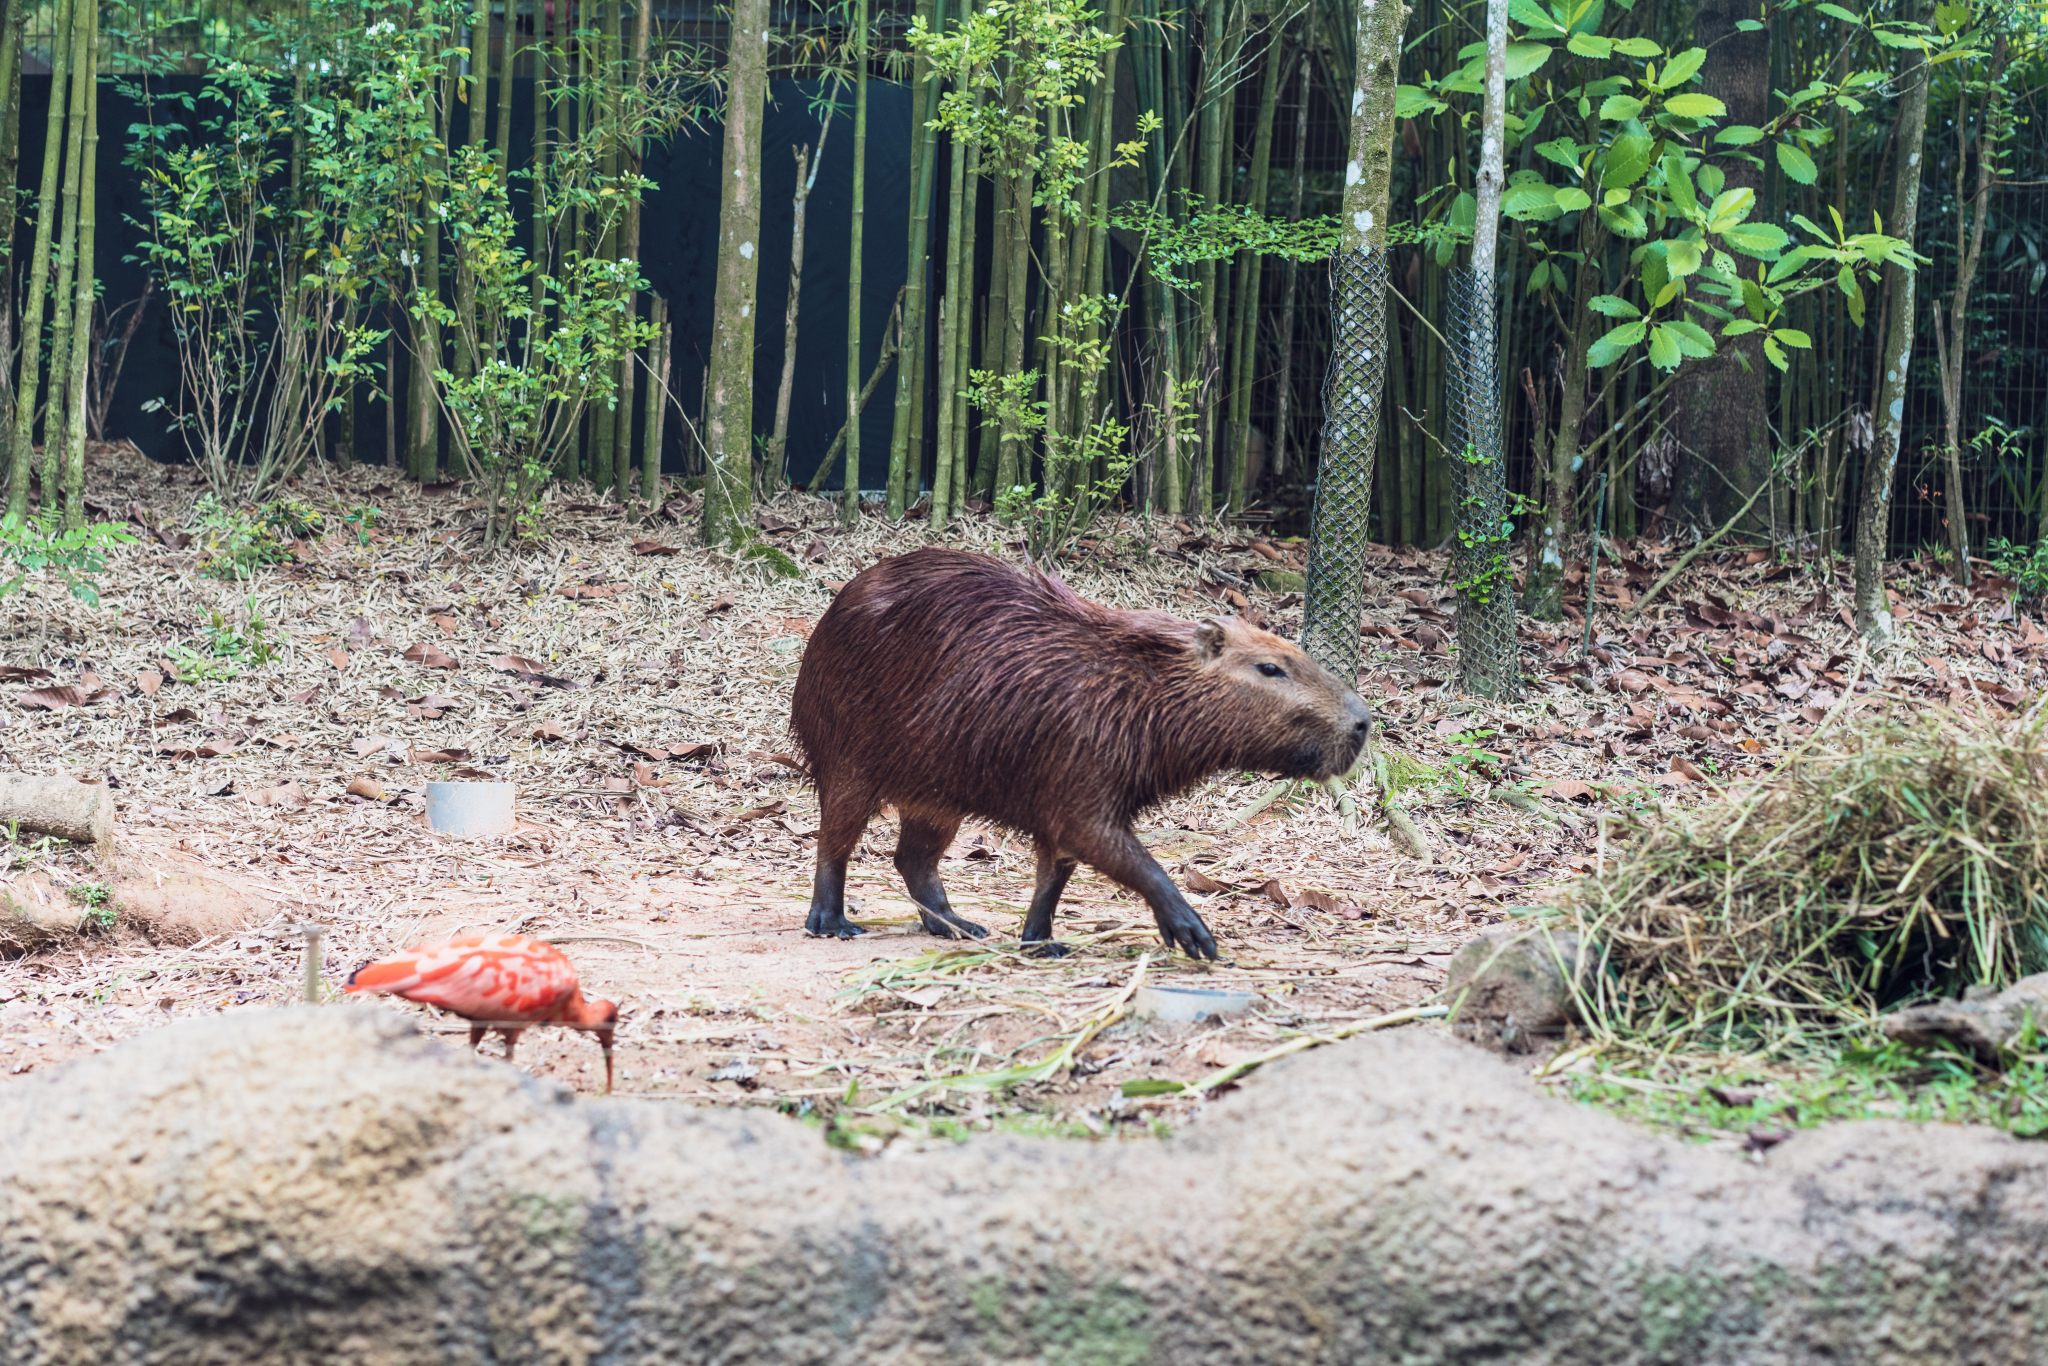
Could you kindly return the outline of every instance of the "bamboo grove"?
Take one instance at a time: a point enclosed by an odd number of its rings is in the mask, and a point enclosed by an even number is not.
[[[439,0],[398,8],[341,0],[221,4],[174,16],[87,0],[9,0],[3,34],[6,281],[9,524],[52,509],[79,526],[83,444],[109,424],[170,426],[220,498],[256,499],[310,465],[384,460],[418,481],[473,480],[499,542],[518,535],[543,486],[564,479],[648,510],[685,488],[710,543],[749,543],[755,505],[792,487],[836,491],[845,513],[948,522],[984,511],[1022,528],[1034,553],[1069,544],[1105,506],[1303,529],[1319,461],[1332,254],[1339,241],[1359,13],[1339,0],[854,0],[693,8],[618,0]],[[1586,532],[1716,534],[1827,556],[1929,544],[1967,578],[1974,557],[2026,555],[2048,526],[2048,328],[2041,327],[2043,9],[2025,0],[1854,9],[1828,0],[1513,0],[1507,7],[1497,354],[1524,610],[1559,616],[1567,564]],[[1446,382],[1446,277],[1468,254],[1480,160],[1487,7],[1418,0],[1404,14],[1391,200],[1386,383],[1372,484],[1375,539],[1441,546],[1461,524]],[[649,284],[642,229],[650,148],[715,139],[720,189],[708,333],[679,336],[671,301]],[[789,438],[808,237],[849,243],[844,373],[831,376],[836,439],[797,446]],[[106,409],[135,317],[94,288],[112,241],[146,261],[180,371],[144,414]],[[903,166],[905,240],[871,234],[870,166]],[[104,158],[139,178],[144,212],[95,221]],[[771,158],[794,157],[788,240],[763,240]],[[796,100],[812,112],[815,138],[769,147],[765,111]],[[810,202],[826,160],[851,160],[851,201]],[[31,90],[47,129],[33,166],[19,158]],[[889,418],[886,453],[863,444],[860,413],[878,403]],[[99,128],[108,88],[143,112],[128,128]],[[872,118],[880,85],[906,91],[909,118]]]

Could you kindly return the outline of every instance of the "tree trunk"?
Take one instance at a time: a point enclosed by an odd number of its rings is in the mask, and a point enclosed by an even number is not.
[[[721,175],[722,193],[712,342],[707,369],[709,396],[704,422],[708,460],[701,536],[708,545],[742,543],[750,533],[754,340],[761,205],[761,126],[767,87],[768,0],[734,0]]]
[[[1505,75],[1508,0],[1487,0],[1487,55],[1470,271],[1463,315],[1452,319],[1467,331],[1452,333],[1453,353],[1448,358],[1465,411],[1451,415],[1466,435],[1465,446],[1453,450],[1457,481],[1457,543],[1453,556],[1453,577],[1458,589],[1456,621],[1459,681],[1467,693],[1506,700],[1519,692],[1513,588],[1510,570],[1504,432],[1500,403],[1497,285],[1498,228],[1504,183]]]
[[[850,528],[856,524],[859,513],[861,457],[860,432],[860,408],[861,314],[863,271],[863,224],[865,205],[865,162],[868,108],[868,0],[857,0],[855,30],[857,68],[854,123],[854,162],[852,172],[849,259],[846,390],[847,408],[847,454],[842,503],[841,523]]]
[[[1859,502],[1854,559],[1854,618],[1857,629],[1872,646],[1890,642],[1894,630],[1882,578],[1891,507],[1890,497],[1898,459],[1914,329],[1916,272],[1889,263],[1885,266],[1887,329],[1883,345],[1883,374],[1874,421],[1874,439],[1865,460]],[[1928,69],[1916,56],[1909,58],[1907,85],[1900,98],[1895,137],[1895,183],[1891,213],[1884,219],[1887,232],[1911,248],[1915,240],[1923,147],[1928,108]],[[1909,1],[1902,19],[1917,20],[1923,6]]]
[[[1689,363],[1673,394],[1674,427],[1680,436],[1682,453],[1672,491],[1671,517],[1706,534],[1724,525],[1771,474],[1772,444],[1767,405],[1767,365],[1762,344],[1765,334],[1760,331],[1718,342],[1714,357]],[[1712,53],[1702,75],[1701,90],[1727,104],[1727,124],[1757,126],[1767,123],[1770,86],[1770,36],[1768,27],[1743,32],[1737,22],[1761,18],[1759,0],[1701,0],[1695,14],[1694,42]],[[1732,157],[1724,162],[1727,190],[1749,188],[1759,196],[1750,221],[1776,222],[1764,201],[1766,187],[1761,169]],[[1757,500],[1743,530],[1758,534],[1769,527],[1769,499]]]
[[[967,178],[967,143],[958,129],[951,137],[945,257],[945,277],[938,318],[938,384],[933,485],[930,520],[935,529],[948,521],[957,497],[955,492],[954,409],[958,401],[958,333],[972,313],[963,296],[962,246],[964,210],[963,203]]]
[[[1352,112],[1333,297],[1333,346],[1320,475],[1312,518],[1302,641],[1303,649],[1351,686],[1358,679],[1370,492],[1385,378],[1386,256],[1398,72],[1406,12],[1398,0],[1362,0],[1356,12],[1354,88],[1349,103]]]

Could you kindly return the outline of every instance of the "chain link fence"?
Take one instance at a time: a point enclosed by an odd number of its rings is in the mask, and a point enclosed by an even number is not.
[[[1331,265],[1332,351],[1324,392],[1323,439],[1311,520],[1302,641],[1303,650],[1350,686],[1356,686],[1361,666],[1361,630],[1366,589],[1365,567],[1375,458],[1385,390],[1388,269],[1387,252],[1361,248],[1338,254]]]
[[[1497,340],[1498,318],[1496,284],[1467,267],[1449,271],[1445,394],[1456,505],[1456,537],[1449,566],[1457,597],[1455,627],[1459,684],[1468,694],[1508,701],[1519,695],[1515,608],[1509,552],[1512,526],[1509,516]]]

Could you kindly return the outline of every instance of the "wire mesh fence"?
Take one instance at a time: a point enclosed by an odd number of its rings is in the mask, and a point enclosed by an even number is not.
[[[1455,629],[1460,687],[1471,694],[1505,701],[1519,694],[1513,582],[1509,551],[1513,528],[1509,513],[1498,366],[1496,284],[1466,267],[1450,271],[1445,383],[1456,506],[1456,530],[1451,559],[1451,578],[1457,594]]]
[[[1321,460],[1312,512],[1302,639],[1303,650],[1349,685],[1355,685],[1361,667],[1361,629],[1367,584],[1366,563],[1374,465],[1384,392],[1388,273],[1386,252],[1361,248],[1339,253],[1332,261],[1331,298],[1333,346],[1325,388]]]

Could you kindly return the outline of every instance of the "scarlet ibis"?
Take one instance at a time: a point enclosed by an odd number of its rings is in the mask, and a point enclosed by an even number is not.
[[[505,1040],[507,1061],[526,1026],[557,1024],[592,1030],[604,1052],[607,1094],[612,1089],[614,1040],[619,1008],[609,999],[585,1000],[574,966],[557,948],[541,940],[517,934],[488,934],[415,947],[399,957],[363,964],[349,978],[346,991],[389,994],[448,1010],[470,1021],[469,1045],[474,1048],[494,1027]]]

